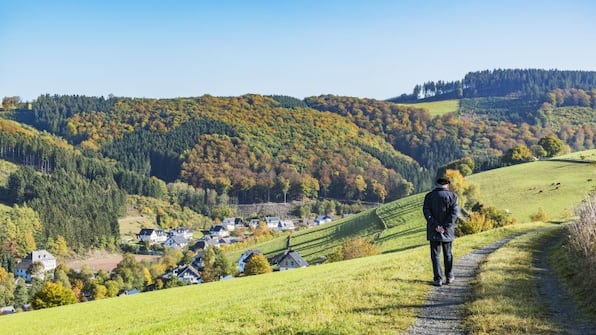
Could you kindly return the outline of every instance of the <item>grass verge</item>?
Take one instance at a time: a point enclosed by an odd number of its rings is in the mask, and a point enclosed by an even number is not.
[[[533,256],[549,238],[560,233],[564,226],[560,225],[551,225],[543,229],[526,234],[513,240],[490,255],[481,266],[479,274],[472,283],[473,291],[470,301],[466,306],[466,328],[470,330],[470,334],[489,334],[493,335],[506,334],[562,334],[562,329],[550,319],[547,307],[541,303],[540,295],[533,271]]]

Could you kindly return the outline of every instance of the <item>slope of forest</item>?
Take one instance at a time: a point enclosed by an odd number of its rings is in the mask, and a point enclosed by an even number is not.
[[[390,201],[429,189],[435,174],[447,165],[458,168],[465,174],[572,151],[595,148],[596,76],[595,72],[543,70],[496,70],[470,73],[457,83],[431,82],[414,88],[414,93],[386,101],[327,95],[301,100],[285,96],[193,97],[161,100],[118,97],[53,96],[44,95],[29,103],[17,103],[18,99],[6,99],[0,121],[0,158],[23,166],[7,176],[0,201],[11,206],[27,206],[38,214],[44,229],[32,233],[39,247],[63,236],[75,250],[113,245],[118,240],[117,217],[124,212],[126,195],[140,195],[165,200],[181,209],[186,208],[212,219],[234,214],[229,205],[323,199],[380,202]],[[432,114],[415,103],[446,100],[456,101],[457,112]],[[158,219],[163,223],[177,224],[171,212],[163,212]],[[554,140],[557,148],[544,148],[545,144],[552,146]],[[414,103],[407,107],[394,102]]]

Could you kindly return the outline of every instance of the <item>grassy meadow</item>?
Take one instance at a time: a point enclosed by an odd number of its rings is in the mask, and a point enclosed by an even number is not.
[[[378,208],[314,228],[293,233],[290,246],[311,260],[326,254],[346,240],[358,236],[375,240],[383,254],[375,256],[293,270],[199,285],[189,286],[5,316],[0,319],[1,332],[24,334],[261,334],[391,334],[404,333],[412,323],[431,288],[432,272],[421,211],[423,193],[383,205]],[[489,204],[508,209],[517,217],[518,224],[458,238],[454,246],[455,260],[471,251],[518,232],[539,228],[549,230],[562,225],[550,223],[528,223],[528,217],[541,207],[554,219],[571,215],[569,211],[596,185],[589,181],[596,173],[595,165],[578,162],[554,161],[539,161],[485,172],[468,177],[468,181],[479,185],[482,198]],[[512,264],[504,272],[521,270],[529,256],[503,250],[487,264]],[[268,254],[286,249],[287,235],[252,247]],[[521,240],[511,247],[526,250],[534,246],[534,240]],[[480,277],[489,288],[500,280],[498,275]],[[501,322],[500,314],[491,319],[475,321],[480,329],[491,322]],[[477,291],[476,300],[481,301],[491,290]],[[520,272],[524,280],[531,282],[531,275]],[[513,292],[526,291],[522,285]],[[501,317],[509,317],[504,308]],[[526,295],[520,295],[522,301],[526,301]],[[541,306],[532,305],[538,312]],[[536,325],[542,319],[538,314]]]
[[[199,333],[218,334],[393,334],[404,332],[412,324],[431,287],[432,273],[426,245],[397,252],[294,270],[158,291],[4,316],[0,320],[3,332],[23,334],[193,334]],[[541,223],[530,223],[510,226],[458,239],[454,252],[457,258],[475,249],[517,232],[550,225]]]
[[[442,115],[447,113],[456,112],[459,110],[459,101],[457,98],[452,100],[447,100],[432,102],[426,102],[411,104],[401,104],[403,105],[425,109],[427,109],[432,116],[438,115]]]
[[[564,221],[573,216],[573,211],[579,202],[586,198],[587,194],[596,189],[596,165],[570,161],[546,160],[512,166],[506,168],[487,171],[467,177],[468,182],[475,183],[480,186],[480,198],[486,203],[504,209],[509,209],[510,213],[520,222],[528,221],[531,215],[537,213],[541,208],[547,215],[547,220],[555,220]]]

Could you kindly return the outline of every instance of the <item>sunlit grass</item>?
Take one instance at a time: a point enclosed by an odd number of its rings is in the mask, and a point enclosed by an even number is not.
[[[584,163],[552,161],[537,161],[483,172],[467,177],[468,181],[480,185],[480,198],[484,202],[502,209],[509,209],[510,213],[520,222],[528,221],[531,215],[537,213],[541,207],[547,215],[547,220],[563,221],[569,219],[573,210],[579,202],[583,200],[590,191],[596,189],[596,166]]]
[[[403,105],[420,108],[427,109],[431,115],[441,115],[453,112],[457,112],[459,108],[459,100],[454,99],[452,100],[445,100],[433,102],[426,102],[411,104],[401,104]]]
[[[541,302],[532,262],[536,252],[552,234],[561,232],[562,226],[554,225],[538,231],[532,232],[513,240],[490,255],[481,267],[478,275],[473,284],[473,295],[466,311],[467,315],[466,324],[471,334],[489,334],[493,335],[506,334],[560,334],[562,331],[558,325],[551,320],[547,308]]]
[[[394,334],[403,332],[411,326],[431,287],[432,272],[427,245],[403,251],[300,269],[224,281],[152,292],[6,316],[2,317],[2,330],[7,333],[30,334],[238,334]],[[517,232],[543,226],[542,223],[516,225],[457,239],[455,245],[456,264],[459,257],[475,249]]]

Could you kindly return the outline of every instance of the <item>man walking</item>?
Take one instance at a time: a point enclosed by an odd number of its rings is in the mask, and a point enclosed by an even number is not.
[[[449,284],[455,279],[453,273],[453,266],[452,243],[455,238],[455,224],[459,210],[458,200],[456,194],[449,190],[450,183],[448,179],[442,177],[436,180],[436,187],[430,192],[426,194],[423,206],[423,211],[427,224],[427,238],[430,242],[430,247],[434,278],[433,284],[436,286],[442,286],[444,277],[442,270],[440,257],[442,248],[446,279],[445,283]]]

